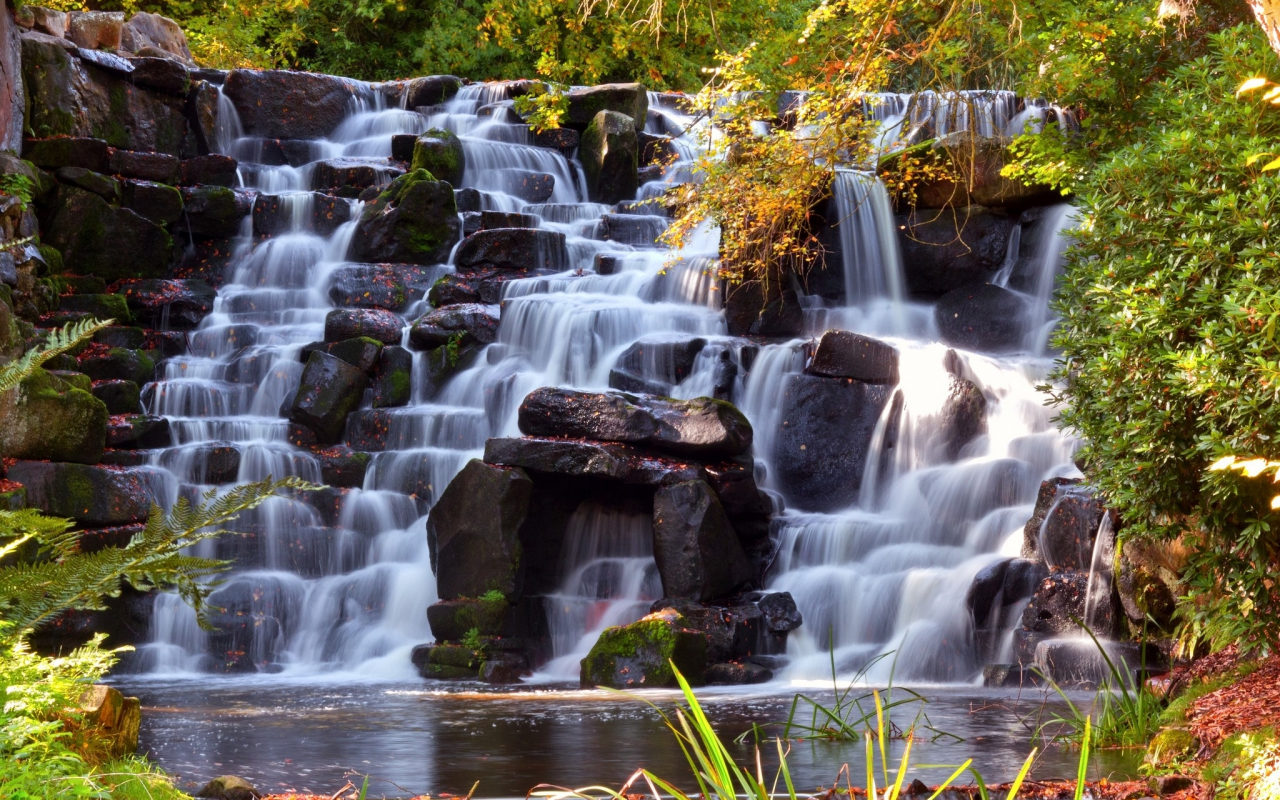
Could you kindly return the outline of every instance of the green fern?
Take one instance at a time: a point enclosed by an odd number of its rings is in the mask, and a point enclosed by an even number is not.
[[[0,619],[12,625],[0,635],[22,635],[67,610],[103,609],[106,598],[118,596],[124,582],[141,591],[171,585],[192,605],[203,625],[206,616],[205,599],[214,586],[209,579],[227,568],[227,562],[186,555],[181,551],[201,541],[230,532],[224,528],[241,513],[286,490],[312,490],[320,488],[294,477],[237,486],[219,497],[213,489],[194,505],[181,498],[168,515],[153,504],[146,526],[123,547],[109,547],[94,553],[79,552],[79,535],[68,521],[48,518],[31,511],[0,511],[0,540],[9,540],[0,550],[0,561],[27,542],[37,543],[38,556],[29,563],[0,565]]]
[[[20,382],[29,376],[51,358],[72,349],[86,341],[96,333],[114,323],[114,320],[99,321],[87,318],[50,332],[44,341],[13,361],[0,365],[0,393],[6,392],[18,386]]]

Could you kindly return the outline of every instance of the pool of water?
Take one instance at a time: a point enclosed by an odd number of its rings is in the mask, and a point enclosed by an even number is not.
[[[406,797],[416,794],[466,794],[475,784],[477,798],[523,797],[538,783],[577,788],[598,783],[617,788],[640,766],[692,790],[693,781],[674,738],[650,703],[669,712],[677,706],[677,693],[649,690],[635,696],[546,685],[498,691],[484,685],[371,683],[360,677],[307,682],[203,676],[180,679],[121,677],[115,685],[143,701],[142,750],[189,789],[223,773],[241,775],[265,791],[295,790],[331,794],[353,774],[370,775],[370,796]],[[922,689],[929,724],[950,736],[915,741],[912,764],[957,765],[970,757],[989,784],[1011,780],[1030,751],[1033,729],[1064,707],[1037,689],[1019,692],[948,686]],[[828,705],[835,699],[831,688],[774,684],[756,688],[710,688],[697,690],[706,712],[726,742],[759,725],[785,719],[798,690]],[[864,743],[791,740],[788,763],[798,791],[832,786],[843,764],[848,764],[857,786],[865,780]],[[1124,778],[1135,774],[1141,751],[1101,751],[1094,759],[1090,777]],[[1077,753],[1063,747],[1048,747],[1031,773],[1039,779],[1074,776]],[[912,769],[908,774],[933,785],[947,778],[951,768]],[[894,723],[906,728],[920,709],[915,703],[893,710]],[[754,761],[753,744],[730,744],[741,762]],[[772,776],[776,747],[771,741],[763,750],[766,774]],[[896,764],[903,742],[894,741],[891,762]],[[1089,695],[1074,698],[1088,706]]]

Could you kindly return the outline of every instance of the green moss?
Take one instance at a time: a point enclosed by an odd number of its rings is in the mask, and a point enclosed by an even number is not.
[[[1149,743],[1145,760],[1145,765],[1148,770],[1157,771],[1179,764],[1195,754],[1199,746],[1198,740],[1188,731],[1180,728],[1168,728],[1159,732]]]
[[[439,179],[456,186],[460,183],[465,166],[465,155],[460,141],[454,133],[441,129],[431,129],[419,136],[415,144],[411,166],[412,170],[425,170]]]
[[[1193,683],[1169,703],[1161,716],[1160,723],[1165,726],[1176,726],[1184,723],[1188,712],[1195,701],[1217,690],[1233,684],[1260,668],[1259,662],[1247,662],[1239,665],[1229,673],[1204,682]]]
[[[63,261],[61,252],[55,248],[47,244],[42,243],[36,246],[46,264],[50,273],[59,274],[64,271]]]

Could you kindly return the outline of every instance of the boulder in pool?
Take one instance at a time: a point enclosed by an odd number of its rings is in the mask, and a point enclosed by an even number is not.
[[[680,614],[672,608],[652,613],[635,623],[606,629],[581,663],[580,682],[584,688],[602,686],[622,689],[637,688],[672,688],[678,686],[674,670],[678,670],[691,686],[702,686],[705,682],[707,667],[707,638],[703,633],[685,628]]]

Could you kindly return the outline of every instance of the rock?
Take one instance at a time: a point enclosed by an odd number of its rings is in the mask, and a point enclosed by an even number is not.
[[[219,102],[220,94],[216,86],[205,80],[194,80],[189,98],[189,121],[196,144],[196,152],[203,154],[213,153],[218,147],[219,111]]]
[[[1166,769],[1190,759],[1197,753],[1200,747],[1198,739],[1187,730],[1180,728],[1166,728],[1159,731],[1151,740],[1147,748],[1144,763],[1150,768],[1161,770]]]
[[[357,337],[330,343],[317,343],[303,347],[301,359],[305,361],[312,350],[320,350],[336,357],[364,372],[368,373],[378,362],[383,346],[381,342],[368,337]]]
[[[236,776],[222,776],[212,780],[193,796],[207,800],[257,800],[264,796],[248,782]]]
[[[824,378],[807,375],[795,375],[787,379],[782,398],[782,419],[775,446],[773,467],[778,484],[787,498],[801,508],[812,511],[831,511],[850,506],[857,500],[875,427],[893,392],[893,387],[844,379]]]
[[[607,110],[598,113],[590,122],[582,136],[579,154],[586,180],[587,195],[591,201],[611,204],[634,198],[638,187],[638,145],[633,117]]]
[[[492,684],[513,684],[520,683],[520,677],[525,671],[523,659],[511,657],[487,658],[481,665],[479,676],[482,681]]]
[[[151,499],[142,475],[135,471],[79,464],[42,461],[18,461],[8,469],[8,478],[24,485],[27,490],[27,505],[54,516],[70,518],[84,526],[99,527],[144,522],[151,507]]]
[[[64,43],[34,33],[22,37],[23,73],[29,108],[26,124],[30,135],[40,139],[60,136],[98,138],[115,147],[131,150],[179,154],[187,137],[186,98],[155,92],[133,85],[130,76],[84,60],[85,49],[74,56],[63,47]],[[78,164],[102,172],[106,165]],[[93,57],[99,62],[111,57],[104,53]],[[126,68],[132,68],[124,59],[115,59]]]
[[[756,603],[763,615],[768,630],[772,633],[787,633],[796,629],[803,623],[803,618],[790,592],[776,592],[763,595]]]
[[[49,374],[60,380],[73,388],[88,392],[92,389],[92,382],[87,375],[75,371],[55,370],[48,370]]]
[[[707,641],[705,635],[682,627],[682,617],[672,609],[651,614],[639,621],[626,626],[608,628],[602,633],[586,658],[582,660],[580,683],[585,688],[600,686],[619,688],[669,688],[677,686],[673,665],[691,686],[699,686],[705,684]]]
[[[493,211],[481,211],[479,215],[479,230],[487,230],[505,228],[538,228],[541,220],[535,215],[515,212]]]
[[[119,204],[121,200],[121,187],[120,182],[105,175],[78,167],[63,167],[56,171],[55,176],[60,183],[77,187],[96,194],[111,204]]]
[[[113,758],[131,757],[137,752],[141,712],[140,701],[136,698],[125,697],[118,689],[101,684],[95,684],[86,688],[79,699],[79,709],[83,716],[85,727],[90,728],[97,741],[106,744],[108,753]]]
[[[598,114],[604,111],[614,112],[626,116],[631,120],[635,130],[643,129],[648,110],[648,98],[646,88],[640,83],[625,83],[621,84],[606,84],[570,90],[567,96],[567,106],[564,123],[570,126],[587,126],[598,118]]]
[[[1106,660],[1096,643],[1090,639],[1079,636],[1038,642],[1035,649],[1035,665],[1049,678],[1061,686],[1100,686],[1109,681],[1114,688],[1117,682],[1110,666],[1117,669],[1126,688],[1130,687],[1136,671],[1144,671],[1151,666],[1167,667],[1164,658],[1154,646],[1148,646],[1145,652],[1143,646],[1134,642],[1100,641],[1106,652]]]
[[[580,145],[580,136],[579,132],[571,128],[557,128],[533,132],[534,146],[558,150],[567,157],[571,155],[573,150]]]
[[[123,184],[123,192],[122,205],[145,219],[158,225],[168,225],[176,222],[182,218],[184,208],[182,194],[177,188],[160,183],[137,180],[125,180]]]
[[[525,437],[521,438],[491,438],[485,443],[484,463],[522,468],[529,471],[580,477],[602,478],[629,484],[648,485],[667,485],[692,480],[706,480],[705,468],[674,459],[649,454],[627,445],[576,440]]]
[[[104,140],[91,138],[60,137],[55,139],[26,140],[24,147],[24,157],[33,164],[44,169],[53,169],[73,166],[100,172],[108,171],[110,148]]]
[[[737,336],[793,337],[802,334],[804,326],[804,315],[795,291],[784,290],[766,300],[758,281],[749,281],[730,288],[725,301],[725,312],[729,335]]]
[[[544,203],[553,196],[556,182],[553,175],[546,173],[516,169],[505,169],[504,172],[506,193],[532,204]]]
[[[746,418],[732,404],[703,397],[685,401],[612,392],[592,393],[548,387],[531,392],[520,406],[518,418],[521,431],[531,436],[557,436],[641,445],[681,455],[708,458],[735,456],[750,449],[753,431]]]
[[[461,645],[434,645],[414,649],[413,658],[421,676],[428,679],[459,680],[473,680],[477,678],[484,659],[483,653]],[[419,649],[426,650],[420,656]]]
[[[80,312],[85,313],[99,320],[113,320],[126,323],[132,320],[124,298],[117,294],[81,294],[79,295],[65,295],[60,298],[58,310],[66,312]]]
[[[455,187],[460,187],[465,170],[465,154],[461,143],[456,134],[447,130],[434,128],[418,136],[414,144],[410,169],[414,171],[421,169],[426,170],[435,180],[447,182]]]
[[[418,170],[396,178],[375,200],[366,205],[355,232],[352,244],[352,253],[358,260],[418,264],[437,264],[445,262],[459,237],[460,226],[452,188],[446,182],[433,180],[427,172]]]
[[[507,614],[510,605],[506,600],[464,599],[438,601],[427,608],[427,615],[432,633],[438,641],[461,641],[473,629],[483,636],[500,636],[504,634]]]
[[[413,109],[422,106],[431,106],[441,104],[456,95],[462,84],[459,78],[447,75],[421,77],[412,79],[405,84],[403,97],[405,108]]]
[[[251,213],[253,201],[250,193],[237,191],[221,186],[205,185],[182,189],[184,208],[183,228],[195,236],[210,237],[229,237],[238,234],[243,219]]]
[[[511,270],[543,270],[562,271],[569,268],[569,257],[565,242],[565,234],[545,229],[505,228],[480,231],[466,238],[458,248],[454,260],[458,270],[481,270],[488,269]]]
[[[359,406],[367,381],[365,373],[336,357],[322,352],[313,352],[304,368],[297,393],[289,413],[290,420],[304,426],[315,433],[321,443],[337,442],[342,434],[347,415]]]
[[[190,455],[192,465],[191,477],[196,483],[213,484],[224,484],[237,482],[241,461],[240,450],[231,442],[213,442],[211,443],[202,443],[191,446]]]
[[[231,188],[239,186],[238,163],[234,158],[215,153],[188,159],[181,162],[181,181],[184,186],[215,186]]]
[[[956,167],[961,178],[960,182],[944,179],[921,182],[916,188],[916,207],[923,209],[975,206],[1018,208],[1061,201],[1062,196],[1046,185],[1028,185],[1018,180],[1004,177],[1001,172],[1006,163],[1006,150],[1009,140],[999,137],[980,136],[968,131],[960,131],[938,138],[931,148]]]
[[[1196,786],[1196,779],[1183,775],[1159,775],[1150,781],[1158,795],[1162,797],[1184,792]]]
[[[137,12],[122,27],[121,32],[120,47],[127,51],[137,53],[146,48],[153,48],[164,52],[186,64],[194,63],[184,32],[177,22],[159,15],[143,12]]]
[[[494,589],[511,598],[519,594],[519,569],[522,550],[518,533],[527,513],[533,484],[523,470],[492,466],[473,458],[452,480],[431,509],[427,523],[428,544],[439,597],[445,600],[479,596]]]
[[[1028,332],[1031,313],[1029,303],[1021,294],[990,284],[980,284],[954,290],[940,298],[934,308],[934,315],[942,340],[951,346],[983,352],[1000,353],[1022,350]]]
[[[1090,570],[1096,536],[1106,509],[1090,487],[1081,484],[1057,486],[1039,529],[1035,533],[1035,552],[1053,570]]]
[[[393,134],[391,140],[392,144],[391,149],[391,160],[401,162],[412,162],[414,147],[418,137],[414,134]]]
[[[314,454],[320,466],[322,482],[329,486],[358,488],[362,486],[371,457],[368,453],[358,452],[346,446],[338,446],[316,451]]]
[[[178,264],[168,272],[173,278],[200,279],[215,287],[221,286],[229,276],[230,268],[235,252],[235,241],[231,236],[217,239],[195,239],[188,242]]]
[[[899,240],[908,292],[919,297],[938,297],[959,288],[989,281],[1000,271],[1008,255],[1008,246],[1013,220],[1003,213],[975,206],[962,209],[920,212],[914,215],[898,218]]]
[[[372,403],[375,408],[406,406],[412,397],[412,376],[413,356],[408,350],[397,346],[388,346],[383,349],[373,375],[373,394]]]
[[[163,153],[149,153],[115,149],[110,149],[108,157],[108,172],[122,177],[167,184],[175,184],[179,182],[181,173],[181,161],[175,156]]]
[[[872,338],[841,330],[829,330],[822,335],[810,364],[804,369],[807,374],[831,378],[850,378],[867,383],[896,385],[899,379],[898,368],[898,353],[896,348]]]
[[[361,190],[385,186],[393,179],[402,174],[402,170],[383,159],[352,157],[341,157],[322,160],[315,164],[312,174],[312,189],[322,192],[336,192],[345,197],[355,197]]]
[[[974,621],[974,627],[980,629],[1001,627],[999,617],[993,618],[992,611],[999,612],[1005,604],[1003,597],[1003,590],[1009,566],[1013,559],[1006,558],[996,561],[978,571],[975,575],[966,595],[965,601]]]
[[[662,581],[664,596],[705,601],[729,595],[751,582],[753,575],[733,529],[716,495],[704,481],[690,481],[660,488],[654,496],[653,529],[655,558]]]
[[[774,676],[773,671],[760,665],[748,662],[739,663],[733,662],[726,662],[709,665],[705,674],[705,681],[707,685],[745,685],[766,683],[772,680]]]
[[[79,47],[91,50],[103,49],[118,50],[121,45],[122,28],[124,24],[124,14],[120,12],[91,11],[87,12],[73,11],[68,14],[67,38]]]
[[[966,444],[987,433],[986,409],[988,400],[976,384],[966,379],[952,376],[947,398],[943,405],[939,419],[938,433],[944,457],[948,460],[956,460]]]
[[[1132,625],[1141,628],[1149,622],[1163,631],[1172,631],[1178,596],[1182,593],[1180,578],[1186,562],[1186,552],[1176,543],[1151,542],[1144,540],[1130,539],[1122,542],[1118,561],[1117,588],[1122,609]]]
[[[678,337],[662,336],[642,338],[628,347],[618,358],[610,375],[610,387],[627,391],[636,391],[629,386],[615,384],[615,374],[619,382],[625,381],[625,375],[649,382],[658,382],[672,386],[678,384],[691,374],[698,355],[706,347],[707,341],[700,337]]]
[[[413,323],[409,335],[409,341],[416,349],[431,349],[452,344],[456,347],[475,343],[490,344],[496,341],[499,323],[498,307],[478,304],[464,304],[444,307],[431,311]]]
[[[65,38],[70,23],[66,12],[32,5],[28,5],[24,7],[29,9],[32,14],[32,26],[34,30],[51,36]]]
[[[213,309],[217,292],[203,280],[195,279],[175,280],[165,279],[123,280],[115,286],[116,291],[126,299],[130,310],[137,320],[154,328],[163,328],[181,330],[193,330]]]
[[[149,353],[142,350],[122,348],[91,348],[78,358],[78,369],[95,381],[104,380],[129,380],[141,385],[151,381],[155,371],[155,361]]]
[[[36,369],[15,388],[0,395],[0,455],[6,458],[43,459],[68,462],[95,463],[100,460],[105,445],[108,417],[106,405],[90,393],[73,387],[42,369]]]
[[[109,281],[134,277],[156,277],[163,275],[172,256],[173,240],[161,227],[128,209],[112,207],[99,196],[64,184],[59,187],[49,223],[44,228],[44,240],[62,253],[66,266],[79,272],[95,275]]]
[[[401,318],[392,312],[378,309],[335,309],[326,315],[325,326],[325,342],[334,342],[361,337],[368,337],[386,344],[398,344],[401,339],[401,332],[404,324]]]
[[[659,237],[668,227],[667,220],[659,216],[631,214],[604,214],[601,219],[596,234],[601,239],[631,246],[644,248],[657,246]]]
[[[309,204],[304,217],[303,229],[324,236],[330,235],[342,224],[350,220],[351,207],[347,201],[317,192],[302,195],[298,194],[280,195],[259,194],[255,199],[252,212],[254,236],[264,237],[291,233],[295,224],[294,205],[300,202]]]
[[[362,99],[372,104],[373,94],[366,84],[321,74],[280,70],[257,70],[233,69],[226,77],[222,92],[235,106],[246,134],[275,139],[319,139],[328,137],[346,117],[351,100]]]
[[[421,366],[423,374],[417,378],[417,385],[421,387],[425,400],[433,399],[451,378],[459,372],[468,368],[472,365],[484,346],[477,343],[468,345],[464,344],[458,347],[440,347],[427,352],[417,363]]]
[[[139,385],[133,381],[119,380],[106,380],[93,384],[91,394],[103,402],[106,407],[108,415],[127,414],[132,414],[141,412],[140,391]]]
[[[165,92],[185,97],[189,94],[191,86],[190,74],[186,66],[170,57],[151,57],[143,56],[128,59],[128,63],[132,66],[131,79],[135,85],[161,92]]]
[[[107,430],[106,445],[111,448],[130,449],[148,449],[169,447],[172,443],[169,422],[166,418],[139,414],[127,414],[111,417]]]
[[[1042,581],[1024,612],[1022,622],[1022,630],[1029,633],[1038,634],[1040,638],[1080,636],[1082,632],[1075,620],[1086,621],[1086,604],[1088,592],[1088,572],[1071,571],[1052,574]],[[1111,597],[1100,598],[1091,628],[1097,636],[1108,638],[1114,635],[1117,619]]]

